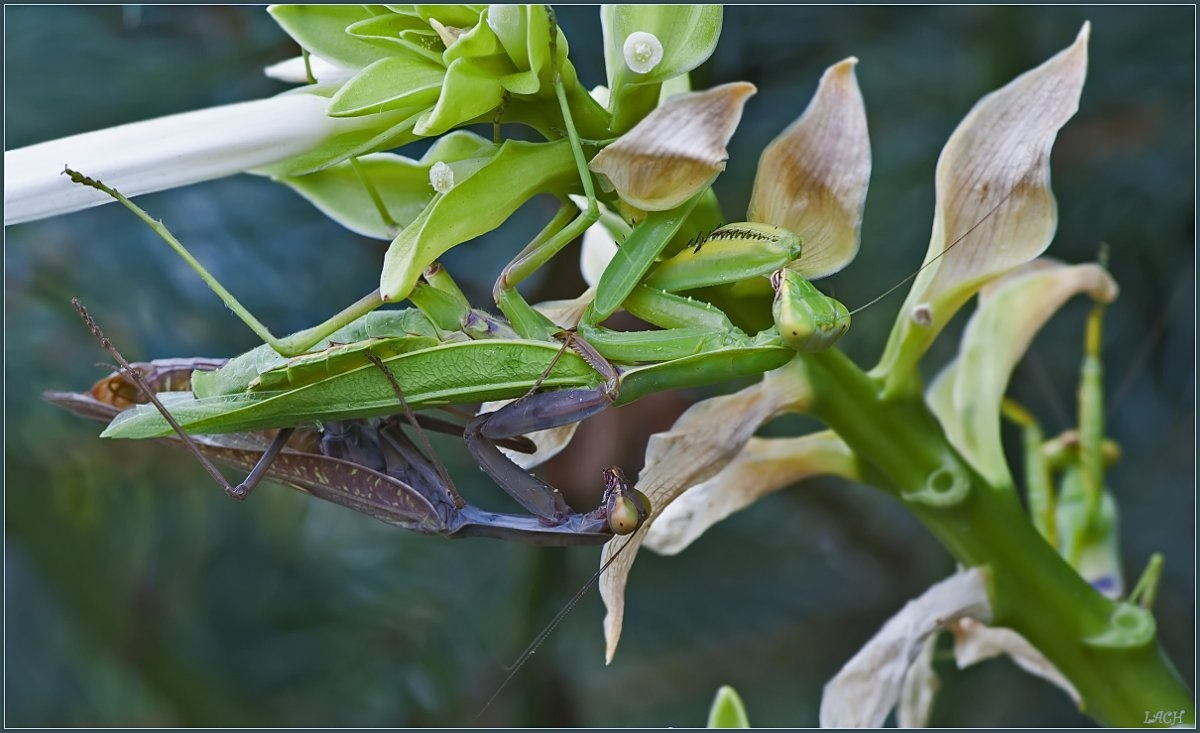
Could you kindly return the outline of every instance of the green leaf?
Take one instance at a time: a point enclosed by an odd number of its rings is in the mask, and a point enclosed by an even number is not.
[[[430,28],[427,22],[413,16],[393,13],[378,15],[359,21],[347,26],[346,30],[351,36],[367,39],[377,39],[399,45],[399,36],[403,31],[418,30],[429,32]]]
[[[719,6],[676,6],[641,5],[637,6],[604,6],[601,13],[605,42],[605,53],[610,91],[611,133],[618,134],[628,131],[657,105],[660,99],[660,85],[667,80],[690,71],[707,59],[714,49],[721,30],[722,14]],[[630,68],[625,52],[625,43],[632,33],[649,33],[661,47],[661,57],[653,67],[637,72]]]
[[[356,23],[378,17],[374,13],[360,5],[275,5],[269,7],[268,11],[276,21],[294,40],[311,53],[332,62],[351,68],[363,68],[393,51],[389,43],[373,39],[358,38],[347,33],[347,28]]]
[[[428,171],[415,161],[390,153],[381,153],[359,158],[357,169],[349,160],[304,176],[286,176],[275,179],[294,190],[328,216],[346,228],[363,236],[384,240],[392,239],[396,234],[381,217],[359,172],[378,192],[391,219],[400,227],[406,226],[417,217],[434,194],[429,184]]]
[[[454,4],[438,5],[415,5],[411,6],[413,12],[426,21],[434,18],[444,25],[459,28],[470,28],[476,25],[479,21],[481,13],[489,6],[483,5],[468,5]]]
[[[495,229],[530,198],[539,193],[563,193],[577,177],[574,159],[568,142],[564,140],[548,143],[531,143],[509,140],[497,152],[468,177],[455,183],[446,194],[436,197],[421,215],[392,242],[386,255],[379,288],[385,300],[399,300],[408,296],[424,269],[452,247]]]
[[[505,57],[499,55],[486,58],[461,58],[454,62],[446,69],[440,96],[432,110],[418,122],[414,130],[418,135],[429,136],[438,135],[494,110],[503,100],[503,89],[498,79],[511,70],[511,65]]]
[[[515,74],[503,80],[505,88],[513,94],[530,95],[550,92],[553,67],[550,57],[550,28],[549,17],[541,5],[494,5],[489,8],[487,23],[494,32],[517,70]],[[556,29],[558,61],[564,64],[569,50],[566,38],[560,29]],[[569,87],[575,83],[573,71],[569,74],[564,68],[563,81]]]
[[[407,54],[380,59],[373,63],[344,84],[332,98],[328,112],[333,117],[359,116],[404,108],[424,108],[438,99],[447,70],[438,65],[418,56]]]
[[[442,62],[448,66],[460,58],[469,57],[492,56],[503,52],[503,48],[499,40],[487,22],[480,22],[461,36],[443,53]],[[480,20],[486,20],[486,14]]]
[[[707,728],[749,728],[750,726],[743,702],[737,692],[730,686],[725,685],[719,689],[710,710],[707,724]]]
[[[419,161],[388,153],[377,154],[359,158],[357,167],[380,195],[392,220],[400,227],[407,226],[420,215],[435,194],[430,185],[429,170],[436,162],[448,163],[483,154],[494,148],[491,142],[466,131],[457,131],[440,139]],[[384,240],[393,239],[396,235],[382,219],[359,173],[350,162],[346,161],[311,174],[300,176],[282,176],[277,179],[294,190],[339,224],[361,235]]]
[[[389,44],[393,46],[393,53],[408,53],[442,66],[444,47],[439,35],[424,21],[411,15],[393,14],[386,14],[355,23],[347,28],[347,32],[354,36]]]

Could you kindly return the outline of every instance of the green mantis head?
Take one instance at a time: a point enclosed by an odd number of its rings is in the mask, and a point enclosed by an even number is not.
[[[813,285],[798,274],[784,267],[771,275],[771,283],[776,292],[773,307],[773,316],[780,335],[785,344],[798,351],[813,352],[828,349],[850,328],[850,315],[846,307],[840,302],[823,294]]]

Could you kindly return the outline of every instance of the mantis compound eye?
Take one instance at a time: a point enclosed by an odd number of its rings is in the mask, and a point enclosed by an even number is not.
[[[639,528],[650,515],[651,507],[649,499],[641,492],[631,487],[620,468],[612,467],[604,472],[605,481],[606,509],[609,527],[614,534],[621,535],[630,534]]]
[[[641,491],[633,490],[629,495],[614,495],[609,502],[608,513],[609,526],[613,533],[619,535],[627,535],[638,529],[650,515],[650,501]]]

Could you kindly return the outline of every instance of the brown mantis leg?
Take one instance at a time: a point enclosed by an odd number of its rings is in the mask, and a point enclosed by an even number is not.
[[[162,414],[164,418],[206,470],[222,487],[229,496],[240,501],[245,499],[267,474],[273,462],[283,449],[293,432],[292,427],[280,430],[245,479],[236,486],[229,483],[216,467],[200,450],[193,440],[182,428],[161,402],[139,372],[130,365],[103,334],[84,306],[74,297],[72,304],[100,344],[116,361],[142,393]]]
[[[503,489],[529,511],[551,524],[560,524],[575,514],[557,489],[527,472],[498,449],[496,441],[581,421],[611,407],[618,393],[619,376],[613,366],[584,341],[573,334],[568,334],[563,345],[572,347],[605,378],[604,385],[593,389],[572,389],[543,393],[531,393],[495,412],[478,416],[467,425],[464,436],[467,447],[481,468]],[[631,486],[620,468],[615,466],[604,470],[605,490],[600,511],[604,511],[614,532],[623,534],[634,530],[649,516],[649,501]]]

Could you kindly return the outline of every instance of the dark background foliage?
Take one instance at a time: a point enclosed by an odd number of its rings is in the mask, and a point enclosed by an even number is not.
[[[226,499],[187,455],[159,445],[101,442],[97,428],[39,400],[43,389],[82,389],[103,373],[93,365],[105,357],[71,311],[70,296],[79,295],[129,358],[233,354],[254,346],[254,338],[168,249],[124,210],[110,206],[5,230],[6,724],[34,726],[467,725],[506,674],[503,669],[596,566],[596,549],[544,550],[483,540],[457,542],[414,536],[271,485],[242,506]],[[932,213],[934,164],[943,142],[976,99],[1070,44],[1085,19],[1094,22],[1089,75],[1079,114],[1062,132],[1052,160],[1061,226],[1049,254],[1071,262],[1090,260],[1105,241],[1123,294],[1108,316],[1104,350],[1111,434],[1125,450],[1109,479],[1121,508],[1122,553],[1131,582],[1154,550],[1168,559],[1156,611],[1166,649],[1189,683],[1194,682],[1194,374],[1194,8],[1182,7],[728,8],[720,47],[694,78],[697,87],[744,78],[757,84],[717,188],[732,221],[745,209],[759,149],[804,108],[824,67],[855,54],[873,142],[874,168],[859,259],[822,285],[853,308],[915,268],[925,250]],[[603,666],[600,601],[593,590],[478,723],[514,725],[701,725],[718,685],[736,685],[756,726],[814,725],[822,685],[903,602],[954,570],[952,561],[918,522],[874,489],[813,480],[770,497],[718,526],[678,558],[643,552],[631,577],[623,638],[614,664]],[[5,9],[6,149],[106,126],[280,92],[259,70],[297,50],[260,7],[11,7]],[[384,246],[340,230],[292,193],[263,179],[242,176],[142,198],[276,333],[312,324],[373,287]],[[1063,694],[999,659],[959,673],[943,654],[935,725],[1086,725]],[[647,433],[666,428],[695,395],[678,394],[614,411],[588,425],[567,456],[544,471],[563,486],[594,491],[599,467],[616,461],[636,470]],[[1054,432],[1071,426],[1085,303],[1068,307],[1040,336],[1015,377],[1015,393]],[[496,236],[454,250],[444,261],[483,305],[498,268],[550,213],[535,203]],[[603,81],[596,8],[561,9],[575,64],[588,85]],[[862,364],[876,357],[902,294],[856,317],[844,348]],[[506,504],[449,440],[441,442],[453,470],[474,500],[498,508]],[[575,294],[574,255],[568,252],[528,291],[534,300]],[[926,361],[930,376],[955,350],[953,328]]]

